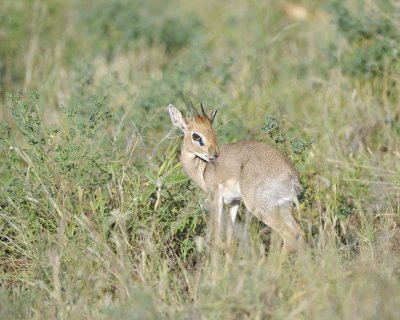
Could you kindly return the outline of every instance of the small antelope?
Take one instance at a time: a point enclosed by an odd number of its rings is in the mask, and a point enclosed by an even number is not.
[[[297,251],[301,236],[301,231],[290,213],[294,203],[298,204],[297,196],[302,188],[294,168],[288,159],[278,150],[272,146],[254,141],[243,141],[218,147],[216,133],[212,125],[218,110],[214,110],[208,115],[201,104],[201,116],[191,103],[193,115],[189,120],[173,105],[169,104],[169,112],[172,123],[183,131],[184,135],[181,153],[181,162],[186,173],[208,196],[211,203],[211,212],[221,215],[223,210],[223,203],[230,206],[229,212],[232,224],[231,231],[235,220],[241,199],[248,210],[282,236],[284,242],[283,251]],[[221,224],[221,216],[217,219]]]

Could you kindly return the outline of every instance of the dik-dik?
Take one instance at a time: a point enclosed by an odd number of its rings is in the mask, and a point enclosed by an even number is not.
[[[212,125],[218,110],[216,109],[208,115],[201,104],[201,114],[191,105],[194,114],[188,120],[174,105],[169,104],[169,112],[173,125],[181,129],[184,135],[181,153],[181,162],[186,173],[203,191],[207,193],[211,204],[212,213],[222,213],[223,204],[230,206],[229,213],[233,227],[235,221],[240,202],[243,201],[247,209],[282,236],[284,243],[283,251],[297,251],[301,237],[301,231],[291,214],[293,203],[298,203],[297,196],[302,188],[295,170],[289,160],[277,149],[267,144],[254,141],[243,141],[218,147],[216,133]],[[217,221],[222,221],[220,216]]]

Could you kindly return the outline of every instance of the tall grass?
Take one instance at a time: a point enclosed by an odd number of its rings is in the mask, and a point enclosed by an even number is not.
[[[149,1],[6,1],[0,3],[0,168],[0,319],[97,318],[149,319],[322,319],[396,319],[400,300],[400,205],[399,16],[399,5],[394,1],[303,2],[247,1],[223,2]],[[281,264],[279,237],[241,208],[233,246],[216,245],[210,232],[211,222],[204,196],[185,176],[178,161],[180,137],[170,124],[166,107],[171,102],[183,108],[190,100],[221,108],[216,121],[220,144],[251,138],[278,145],[295,163],[304,186],[300,214],[293,213],[304,231],[308,247]]]

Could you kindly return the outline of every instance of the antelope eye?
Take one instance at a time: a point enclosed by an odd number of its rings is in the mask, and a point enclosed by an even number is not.
[[[193,140],[198,141],[200,141],[201,138],[200,135],[199,135],[196,133],[195,132],[192,136]]]

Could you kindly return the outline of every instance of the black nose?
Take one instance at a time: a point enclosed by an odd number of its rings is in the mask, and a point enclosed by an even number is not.
[[[218,156],[218,154],[215,154],[211,157],[209,157],[209,160],[215,160]]]

